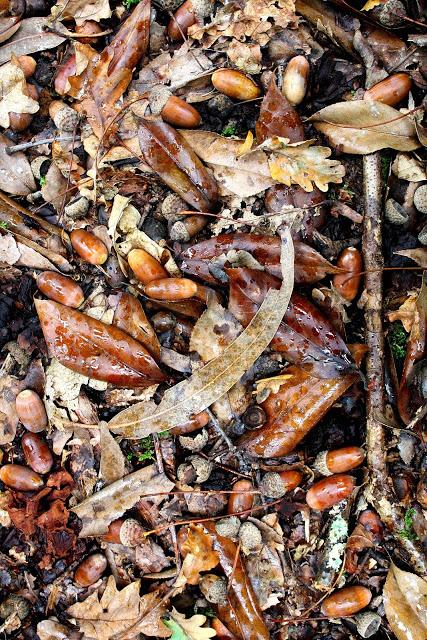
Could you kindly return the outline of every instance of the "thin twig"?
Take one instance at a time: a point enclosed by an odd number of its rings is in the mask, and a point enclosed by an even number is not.
[[[73,137],[71,133],[58,136],[53,136],[23,143],[8,147],[6,147],[6,153],[10,155],[22,151],[24,151],[30,148],[45,144],[50,144],[56,141],[65,142],[65,141],[80,140],[80,136]]]

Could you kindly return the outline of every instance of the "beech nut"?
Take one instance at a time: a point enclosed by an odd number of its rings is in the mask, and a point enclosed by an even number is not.
[[[52,300],[73,308],[77,308],[84,302],[84,295],[81,287],[70,278],[56,272],[50,271],[46,271],[39,274],[36,280],[37,286],[42,293]]]
[[[127,256],[128,262],[136,278],[145,285],[154,280],[167,279],[169,275],[160,262],[153,257],[153,256],[143,249],[132,249]]]
[[[410,90],[412,85],[412,80],[410,76],[404,73],[399,73],[390,76],[375,85],[365,92],[364,97],[363,95],[364,100],[374,100],[392,106],[396,105],[408,96]]]
[[[254,491],[254,487],[251,481],[242,479],[236,482],[232,487],[233,493],[229,496],[227,511],[230,514],[234,514],[244,512],[249,510],[252,508],[254,501],[254,493],[248,493]]]
[[[333,285],[343,298],[350,302],[356,297],[360,285],[362,266],[362,258],[360,253],[355,247],[348,247],[342,252],[337,261],[337,267],[344,269],[347,273],[335,274],[333,278]]]
[[[90,586],[99,580],[107,567],[107,561],[104,555],[100,553],[96,553],[85,558],[75,571],[74,580],[77,584],[83,587],[87,587]]]
[[[53,465],[53,456],[45,440],[35,433],[26,433],[21,440],[22,449],[27,463],[34,471],[40,474],[44,474],[49,472]]]
[[[359,447],[351,446],[353,447],[346,447],[330,451],[324,451],[318,454],[313,466],[318,471],[324,475],[331,475],[335,473],[342,473],[357,467],[363,462],[365,455],[364,450]]]
[[[201,121],[201,117],[198,111],[192,106],[182,99],[176,96],[170,96],[167,101],[161,112],[161,116],[166,122],[175,127],[184,128],[194,128],[200,125]]]
[[[294,106],[299,105],[303,100],[306,94],[308,83],[308,79],[310,68],[309,63],[305,57],[300,55],[290,59],[283,77],[282,92],[290,104]]]
[[[336,617],[350,616],[364,609],[371,601],[372,595],[369,589],[363,586],[349,586],[341,589],[324,599],[321,606],[321,614],[331,618]]]
[[[27,389],[20,392],[16,397],[16,409],[20,421],[28,431],[36,433],[44,430],[48,424],[48,420],[44,404],[39,395],[34,390]]]
[[[6,464],[0,468],[0,479],[5,485],[14,490],[19,491],[35,491],[39,489],[43,486],[43,481],[39,474],[27,467],[15,464]]]
[[[349,496],[352,492],[355,486],[355,480],[352,476],[343,474],[338,474],[323,479],[314,484],[309,490],[306,495],[306,501],[310,508],[318,510],[322,510],[327,509],[337,504]]]
[[[107,248],[99,238],[93,234],[83,229],[72,230],[70,237],[71,243],[73,248],[80,257],[87,262],[94,265],[101,265],[108,259],[108,252]]]
[[[192,297],[197,294],[197,287],[196,283],[189,279],[185,278],[168,278],[166,279],[158,279],[151,281],[144,286],[144,293],[150,298],[167,301],[175,301],[184,300]]]
[[[225,68],[216,71],[212,74],[211,81],[214,87],[221,93],[236,100],[244,101],[256,99],[261,95],[261,91],[254,81],[243,73],[239,71]]]

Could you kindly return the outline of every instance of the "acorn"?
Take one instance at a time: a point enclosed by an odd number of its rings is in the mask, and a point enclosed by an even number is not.
[[[347,498],[352,492],[355,486],[355,481],[352,476],[343,474],[337,474],[323,479],[314,484],[309,490],[306,495],[306,501],[310,508],[318,510],[328,509],[338,503]]]
[[[366,91],[363,97],[364,100],[372,100],[384,103],[390,106],[394,106],[407,97],[412,86],[412,80],[410,76],[404,73],[400,73],[389,76]]]
[[[310,67],[308,60],[303,55],[299,55],[292,58],[287,65],[283,78],[282,89],[283,94],[291,105],[294,106],[299,105],[304,99],[307,90]]]
[[[187,34],[189,27],[198,23],[202,24],[205,17],[209,16],[213,7],[213,0],[186,0],[177,10],[168,25],[168,34],[171,39],[175,41],[183,40]]]
[[[198,586],[208,602],[219,605],[224,605],[228,602],[227,593],[227,581],[225,577],[214,575],[216,574],[204,574],[199,581]]]
[[[353,301],[358,292],[361,278],[361,273],[363,266],[361,253],[354,247],[348,247],[341,253],[337,261],[337,266],[345,271],[345,273],[335,274],[333,277],[333,285],[343,298],[349,302]]]
[[[146,285],[154,280],[156,281],[169,278],[169,274],[159,261],[146,251],[143,249],[132,249],[127,256],[129,265],[137,279],[145,285]]]
[[[167,278],[163,279],[155,279],[146,284],[143,289],[146,296],[153,299],[169,301],[177,301],[191,298],[197,294],[197,284],[188,278]]]
[[[25,459],[27,463],[36,473],[43,474],[48,473],[51,469],[53,465],[53,456],[45,440],[37,434],[29,432],[24,435],[21,441],[21,444]]]
[[[423,214],[427,214],[427,183],[424,183],[417,188],[414,194],[414,204],[417,210]]]
[[[260,483],[259,487],[262,494],[270,498],[281,498],[290,490],[297,487],[300,483],[303,477],[302,473],[297,470],[289,470],[278,473],[274,472],[269,472],[265,474]]]
[[[227,510],[229,514],[236,514],[242,512],[248,511],[252,508],[254,501],[254,493],[249,493],[254,491],[253,483],[249,480],[242,479],[236,482],[232,487],[233,492],[229,497]]]
[[[21,465],[13,464],[6,464],[0,468],[0,480],[8,487],[16,491],[35,491],[39,489],[43,486],[43,481],[40,475],[29,468]]]
[[[79,121],[78,113],[73,109],[62,101],[58,100],[53,100],[49,106],[49,114],[57,128],[61,131],[67,132],[71,132],[75,131]]]
[[[176,96],[170,96],[161,111],[161,115],[162,119],[174,127],[183,128],[195,128],[199,126],[201,122],[201,117],[198,111],[191,105],[182,99]]]
[[[72,230],[70,237],[71,243],[73,248],[80,257],[87,262],[94,265],[101,265],[108,259],[108,249],[98,237],[91,233],[83,229]]]
[[[391,198],[386,200],[385,209],[385,217],[390,223],[394,225],[399,226],[406,224],[409,220],[408,214],[401,204],[400,204],[395,200]]]
[[[199,413],[192,416],[184,423],[175,427],[170,430],[171,435],[181,435],[191,433],[207,425],[210,419],[209,415],[205,410]],[[153,325],[156,329],[154,322]],[[176,324],[176,318],[175,320],[175,326]]]
[[[83,44],[95,44],[100,41],[100,37],[93,37],[95,36],[103,31],[99,23],[93,20],[85,20],[81,25],[76,25],[75,29],[75,33],[81,36],[86,36],[84,37],[79,37],[78,41]]]
[[[370,603],[372,596],[370,590],[363,586],[349,586],[336,591],[322,601],[321,610],[322,615],[330,618],[351,616],[363,609]]]
[[[212,84],[218,91],[235,100],[244,101],[252,100],[257,98],[262,94],[260,89],[253,80],[240,71],[225,68],[216,70],[212,75],[211,80]]]
[[[79,586],[86,587],[90,586],[99,580],[107,567],[107,561],[104,555],[100,553],[96,553],[85,558],[81,564],[77,568],[74,575],[74,580]]]
[[[34,75],[35,70],[37,65],[36,61],[33,57],[26,55],[20,55],[17,59],[26,79],[27,79]]]
[[[320,452],[314,461],[313,468],[323,475],[329,476],[335,473],[343,473],[359,466],[363,461],[365,457],[365,451],[359,447],[354,446],[352,447],[346,447],[334,450]]]
[[[76,219],[84,218],[87,214],[89,210],[90,206],[90,201],[86,197],[82,196],[70,201],[65,207],[65,213],[69,218]]]
[[[187,242],[201,231],[209,222],[208,216],[197,214],[189,216],[187,214],[184,218],[173,223],[169,233],[171,240],[179,242]]]
[[[132,518],[126,518],[123,522],[120,528],[119,535],[121,544],[125,545],[123,546],[133,547],[137,546],[146,539],[145,535],[145,531],[141,524],[136,520]]]
[[[77,308],[84,302],[84,295],[80,286],[72,279],[57,272],[50,271],[46,271],[39,274],[36,280],[37,286],[42,293],[50,299],[72,308]]]
[[[185,210],[187,205],[186,205],[185,201],[176,194],[170,192],[165,198],[162,203],[161,208],[161,212],[164,218],[169,221],[174,221],[180,218],[179,214],[181,210]]]
[[[36,433],[44,430],[48,424],[48,420],[44,404],[39,395],[34,391],[30,389],[27,389],[20,392],[16,397],[16,410],[20,421],[28,431]]]
[[[13,131],[17,132],[21,132],[25,130],[31,124],[34,114],[30,113],[9,112],[9,126]],[[24,93],[25,93],[34,100],[38,101],[38,92],[37,88],[33,85],[27,83]]]

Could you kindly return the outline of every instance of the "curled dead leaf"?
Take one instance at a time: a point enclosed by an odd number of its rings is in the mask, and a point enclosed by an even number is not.
[[[391,563],[385,584],[383,594],[384,606],[387,619],[392,630],[398,640],[420,640],[427,637],[427,581],[410,572],[403,571]]]

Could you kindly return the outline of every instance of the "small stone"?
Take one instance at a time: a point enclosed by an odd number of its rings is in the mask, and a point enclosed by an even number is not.
[[[204,574],[199,582],[200,589],[208,602],[215,604],[227,604],[227,580],[223,577],[212,574]]]
[[[391,198],[386,201],[385,210],[385,217],[391,224],[396,225],[403,225],[407,223],[409,218],[407,213],[403,207],[398,202]]]
[[[283,497],[286,493],[286,489],[282,480],[279,473],[273,472],[268,472],[262,479],[260,483],[259,487],[263,495],[270,498],[275,498],[275,499]]]
[[[73,219],[79,219],[85,217],[89,210],[90,203],[88,199],[84,196],[72,201],[65,206],[65,214],[69,217]]]
[[[215,525],[215,528],[218,534],[219,535],[224,537],[233,539],[237,539],[241,523],[240,519],[236,516],[231,516],[229,517],[223,518],[217,521]]]
[[[201,483],[206,482],[210,476],[213,468],[213,464],[208,460],[199,456],[195,455],[189,457],[188,460],[195,470],[196,474],[196,482]]]
[[[262,536],[260,530],[253,523],[249,522],[244,522],[240,527],[238,536],[241,544],[242,551],[247,555],[256,552],[260,550],[262,545]]]
[[[415,190],[414,197],[414,204],[418,211],[422,213],[427,214],[427,183],[424,183]]]

